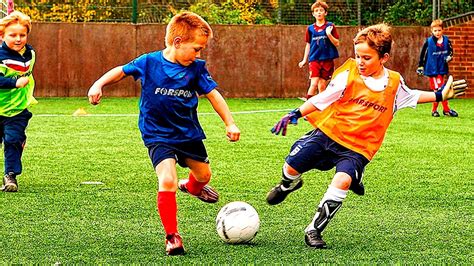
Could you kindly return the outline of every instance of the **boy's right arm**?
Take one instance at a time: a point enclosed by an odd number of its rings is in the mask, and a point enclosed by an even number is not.
[[[425,62],[426,62],[426,57],[427,53],[428,43],[426,40],[422,48],[420,55],[417,71],[416,71],[419,76],[423,75]]]
[[[100,100],[102,96],[102,89],[103,87],[117,82],[123,79],[126,75],[123,71],[123,66],[119,66],[114,68],[107,72],[95,82],[94,83],[90,88],[88,92],[88,96],[90,104],[96,105],[100,103]]]

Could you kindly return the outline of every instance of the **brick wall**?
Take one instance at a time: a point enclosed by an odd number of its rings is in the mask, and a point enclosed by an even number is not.
[[[451,73],[455,79],[464,79],[468,81],[469,87],[465,97],[470,98],[474,98],[474,12],[467,13],[468,14],[450,19],[445,21],[445,29],[444,34],[448,36],[452,43],[454,52],[453,61],[450,62],[449,67]]]

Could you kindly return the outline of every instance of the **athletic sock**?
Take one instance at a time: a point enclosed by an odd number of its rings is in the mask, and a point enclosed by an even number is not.
[[[204,186],[208,184],[209,181],[205,182],[200,182],[196,180],[195,176],[191,173],[189,175],[189,180],[186,185],[186,188],[190,194],[195,195],[199,195]]]
[[[441,102],[443,107],[443,111],[445,112],[449,112],[450,110],[449,105],[448,107],[448,102],[449,101],[445,100]]]
[[[167,235],[178,232],[177,227],[177,211],[176,192],[166,191],[159,191],[157,195],[157,205],[159,214],[165,231]]]
[[[301,174],[294,175],[290,175],[287,170],[287,164],[285,163],[282,170],[282,182],[281,189],[284,191],[294,188],[301,178]]]
[[[437,110],[439,103],[437,102],[433,102],[432,112],[438,111]]]
[[[348,190],[344,190],[337,188],[333,186],[328,186],[328,188],[318,206],[318,210],[320,209],[326,201],[333,201],[342,203],[342,202],[347,196]],[[305,230],[307,232],[313,230],[315,230],[314,224],[316,219],[320,216],[320,212],[318,211],[313,218],[313,219],[310,224],[309,224]]]

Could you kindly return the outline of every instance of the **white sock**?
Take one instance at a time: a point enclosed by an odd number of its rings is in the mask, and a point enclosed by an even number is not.
[[[286,188],[285,186],[281,185],[281,189],[284,191],[294,188],[300,179],[301,178],[301,174],[293,175],[289,174],[287,170],[287,164],[285,163],[283,167],[283,174],[284,178],[291,181],[291,183],[290,187]]]

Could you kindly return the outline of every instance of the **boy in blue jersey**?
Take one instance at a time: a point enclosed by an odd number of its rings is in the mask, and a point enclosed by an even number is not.
[[[450,41],[447,36],[443,35],[443,20],[438,19],[431,22],[431,28],[432,36],[426,39],[421,51],[417,71],[418,75],[424,75],[429,78],[430,88],[436,92],[444,83],[444,76],[449,73],[448,64],[453,58],[453,49]],[[442,101],[443,109],[443,114],[446,116],[456,117],[459,115],[456,111],[449,108],[447,99],[446,101]],[[440,115],[437,110],[439,102],[433,102],[432,113],[432,117],[439,117]]]
[[[334,59],[339,57],[338,52],[336,47],[339,46],[339,35],[333,23],[326,21],[327,11],[329,7],[326,2],[317,0],[311,7],[312,15],[317,19],[315,23],[307,27],[305,37],[306,43],[303,60],[298,65],[301,69],[305,64],[307,60],[309,63],[309,71],[310,85],[306,95],[306,99],[302,98],[304,100],[308,99],[315,95],[318,92],[322,92],[326,87],[327,81],[330,80],[334,71]]]
[[[27,108],[36,103],[33,93],[35,84],[32,73],[35,60],[35,53],[32,47],[27,44],[27,37],[31,30],[31,22],[30,17],[18,11],[14,11],[0,21],[0,34],[3,40],[2,46],[0,48],[0,132],[4,147],[5,164],[2,191],[9,192],[15,192],[19,189],[16,177],[22,173],[22,164],[21,159],[26,139],[26,135],[25,131],[32,114]]]
[[[92,85],[88,93],[89,101],[94,105],[99,103],[102,95],[102,87],[119,81],[129,75],[141,80],[142,89],[140,102],[139,128],[158,178],[157,207],[166,233],[165,246],[167,255],[181,255],[185,253],[181,237],[177,229],[177,212],[176,193],[177,189],[190,194],[205,202],[213,203],[218,201],[218,194],[208,185],[211,175],[211,171],[207,154],[203,141],[205,135],[199,123],[197,113],[198,95],[204,95],[210,102],[225,124],[228,137],[230,141],[237,141],[240,137],[240,131],[235,124],[227,104],[217,89],[217,85],[210,75],[205,66],[205,61],[198,59],[202,50],[206,47],[209,38],[213,36],[212,30],[207,22],[199,16],[191,12],[183,12],[173,17],[166,28],[166,49],[143,55],[125,65],[116,67],[106,73]],[[178,182],[176,163],[183,167],[190,167],[189,178]]]

